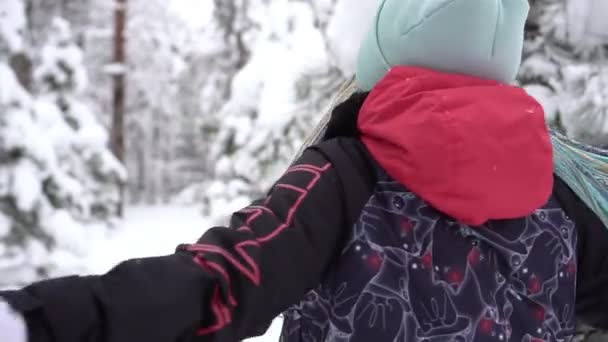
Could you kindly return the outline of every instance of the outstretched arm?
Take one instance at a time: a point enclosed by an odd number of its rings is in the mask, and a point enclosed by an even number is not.
[[[131,260],[122,263],[106,274],[99,276],[61,278],[37,283],[20,290],[0,293],[24,317],[28,327],[30,342],[67,342],[96,341],[113,342],[140,341],[152,342],[195,341],[235,341],[262,334],[275,317],[316,285],[335,253],[339,251],[342,239],[347,232],[343,187],[332,165],[320,152],[309,150],[280,178],[265,198],[234,214],[229,227],[214,228],[206,232],[196,244],[180,246],[174,255]],[[145,232],[141,241],[145,244]]]

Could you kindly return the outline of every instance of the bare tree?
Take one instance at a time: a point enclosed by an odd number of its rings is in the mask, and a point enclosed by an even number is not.
[[[123,163],[125,159],[124,128],[126,75],[125,76],[126,54],[126,45],[125,32],[127,17],[127,0],[115,0],[114,42],[114,62],[117,68],[113,75],[113,110],[111,134],[111,148],[116,157]],[[124,202],[124,189],[122,189],[121,201],[119,213],[122,217]]]

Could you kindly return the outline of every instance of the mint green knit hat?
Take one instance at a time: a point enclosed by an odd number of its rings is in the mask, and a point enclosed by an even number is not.
[[[512,84],[520,67],[524,36],[524,29],[529,10],[528,0],[383,0],[378,11],[372,28],[363,42],[359,52],[356,77],[358,85],[362,90],[371,90],[377,82],[383,78],[392,66],[417,66],[446,72],[470,75]]]

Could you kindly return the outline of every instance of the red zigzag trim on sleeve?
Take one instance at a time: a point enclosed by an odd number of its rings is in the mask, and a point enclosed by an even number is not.
[[[300,172],[312,174],[313,178],[304,189],[290,184],[278,184],[274,187],[288,189],[300,194],[289,210],[285,222],[279,224],[268,234],[252,240],[243,241],[235,245],[233,251],[211,244],[193,244],[186,247],[187,251],[197,252],[194,261],[205,270],[214,272],[225,278],[230,288],[231,281],[229,274],[222,265],[204,260],[204,255],[210,253],[219,254],[224,258],[243,275],[251,281],[255,286],[259,286],[261,282],[261,272],[258,264],[247,252],[244,248],[252,246],[262,248],[264,244],[276,239],[281,233],[290,227],[299,208],[308,195],[310,190],[314,188],[321,178],[322,174],[331,168],[331,164],[329,163],[321,167],[307,164],[297,165],[289,169],[285,174]],[[225,304],[217,286],[212,299],[211,308],[216,318],[215,324],[209,327],[199,329],[196,334],[200,336],[219,331],[232,322],[232,311],[238,304],[230,289],[229,298],[230,305]],[[270,199],[270,195],[266,200],[264,206],[251,206],[240,211],[249,215],[244,226],[238,228],[238,230],[252,231],[251,226],[254,221],[264,214],[277,217],[274,212],[266,206]],[[240,262],[239,257],[244,261]]]

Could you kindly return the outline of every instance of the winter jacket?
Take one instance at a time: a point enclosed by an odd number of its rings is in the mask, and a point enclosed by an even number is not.
[[[308,149],[273,186],[266,196],[233,215],[229,227],[212,228],[197,243],[179,246],[174,255],[125,261],[105,275],[48,280],[0,295],[25,317],[31,342],[236,341],[263,334],[277,314],[286,313],[282,341],[403,341],[570,340],[574,333],[575,317],[600,328],[608,328],[608,254],[608,230],[560,179],[547,172],[547,160],[551,160],[542,113],[535,101],[516,88],[454,75],[444,75],[416,68],[398,68],[369,94],[356,94],[336,108],[323,142]]]

